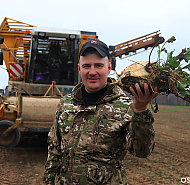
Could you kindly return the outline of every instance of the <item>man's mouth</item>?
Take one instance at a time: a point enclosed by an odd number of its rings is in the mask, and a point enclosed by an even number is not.
[[[99,79],[97,78],[89,78],[87,79],[91,82],[95,82]]]

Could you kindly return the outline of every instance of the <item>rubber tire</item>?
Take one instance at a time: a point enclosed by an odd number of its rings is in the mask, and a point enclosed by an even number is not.
[[[0,120],[0,147],[3,148],[11,148],[16,146],[20,141],[21,135],[20,131],[18,127],[16,128],[12,131],[7,134],[7,136],[3,136],[3,134],[6,130],[7,128],[12,126],[14,123],[14,122],[6,120],[2,120],[1,122]]]

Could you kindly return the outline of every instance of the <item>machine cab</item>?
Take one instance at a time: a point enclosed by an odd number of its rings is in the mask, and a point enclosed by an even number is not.
[[[40,84],[51,84],[53,80],[58,85],[75,85],[79,82],[78,75],[78,71],[77,66],[78,62],[79,40],[81,36],[80,31],[75,30],[59,29],[47,28],[43,28],[35,27],[32,31],[32,37],[30,50],[31,56],[30,54],[28,73],[27,80],[29,83]]]

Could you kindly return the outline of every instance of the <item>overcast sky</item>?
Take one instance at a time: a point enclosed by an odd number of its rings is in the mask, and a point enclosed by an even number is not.
[[[167,45],[168,50],[172,50],[175,48],[175,55],[179,54],[182,48],[190,47],[190,26],[189,22],[190,18],[190,0],[113,0],[38,0],[31,0],[33,1],[25,0],[7,0],[2,2],[1,0],[0,23],[3,21],[4,17],[8,17],[17,20],[37,26],[44,27],[50,27],[72,29],[86,31],[95,31],[100,39],[109,45],[115,45],[144,35],[155,31],[160,30],[162,36],[167,39],[173,35],[178,39],[172,44]],[[0,66],[0,88],[5,88],[8,82],[8,76],[6,70],[4,70],[5,66]],[[121,60],[117,57],[117,65],[116,69],[119,73],[127,66],[132,63],[126,59]],[[135,61],[148,60],[150,50],[147,51],[129,58],[130,59]],[[151,60],[156,61],[156,48],[152,55]]]

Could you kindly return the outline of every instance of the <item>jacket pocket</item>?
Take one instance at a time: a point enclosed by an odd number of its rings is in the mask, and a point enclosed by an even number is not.
[[[103,184],[108,182],[113,175],[113,173],[111,169],[111,168],[104,166],[99,167],[98,165],[87,165],[86,174],[86,178],[90,181],[92,181],[97,184]]]

